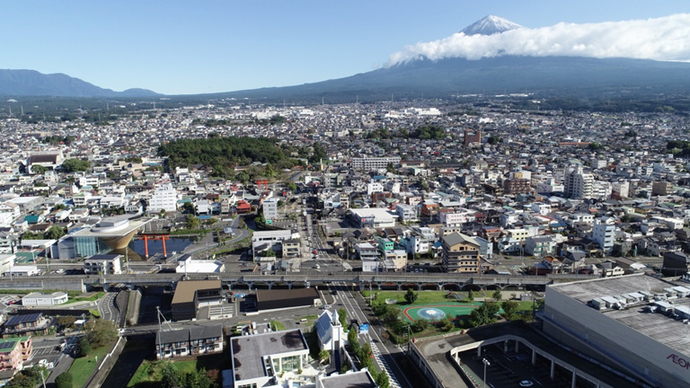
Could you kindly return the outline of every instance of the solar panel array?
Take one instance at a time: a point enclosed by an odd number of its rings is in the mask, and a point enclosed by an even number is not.
[[[0,342],[0,352],[2,352],[4,350],[9,350],[14,348],[16,344],[16,340],[11,340],[13,341]]]
[[[5,324],[5,326],[13,326],[29,322],[34,322],[38,321],[41,317],[43,313],[31,313],[33,314],[28,314],[12,316]]]

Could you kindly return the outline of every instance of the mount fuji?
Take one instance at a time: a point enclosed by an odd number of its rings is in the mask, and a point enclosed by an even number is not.
[[[532,94],[544,96],[600,97],[637,96],[679,93],[686,94],[690,87],[690,63],[682,61],[666,61],[618,57],[598,58],[583,55],[542,52],[520,54],[523,48],[531,49],[539,39],[524,42],[522,38],[529,38],[538,33],[540,38],[549,37],[543,29],[530,29],[497,16],[489,15],[448,38],[407,47],[400,56],[386,67],[344,78],[294,86],[258,89],[216,94],[220,97],[297,100],[306,102],[327,99],[332,102],[385,100],[394,95],[395,99],[428,97],[445,98],[460,94]],[[478,49],[486,50],[475,57],[458,55],[479,40]],[[552,27],[558,30],[570,26],[562,23]],[[496,42],[504,46],[491,47]]]
[[[460,32],[468,36],[475,35],[491,35],[517,29],[526,28],[522,26],[500,17],[492,15],[489,15],[468,26],[461,31]]]

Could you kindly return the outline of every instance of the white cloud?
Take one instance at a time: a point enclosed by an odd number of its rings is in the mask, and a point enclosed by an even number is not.
[[[690,14],[678,14],[654,19],[584,24],[560,23],[553,26],[533,29],[525,28],[492,35],[477,35],[467,36],[460,32],[441,40],[412,45],[390,56],[388,66],[424,57],[433,60],[458,57],[473,60],[504,55],[539,56],[579,56],[599,58],[610,58],[619,57],[668,61],[690,61]]]

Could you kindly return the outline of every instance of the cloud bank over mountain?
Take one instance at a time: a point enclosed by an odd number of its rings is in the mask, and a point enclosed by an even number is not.
[[[597,58],[624,58],[649,59],[663,61],[690,61],[690,14],[677,14],[665,17],[642,20],[580,24],[563,23],[541,28],[521,28],[490,35],[467,35],[462,32],[454,34],[444,39],[407,46],[402,50],[391,55],[387,66],[392,66],[416,59],[438,60],[448,58],[465,58],[471,60],[509,55],[541,57],[548,56],[571,56]]]

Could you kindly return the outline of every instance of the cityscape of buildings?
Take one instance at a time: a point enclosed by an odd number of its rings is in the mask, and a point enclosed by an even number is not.
[[[28,123],[12,116],[0,120],[0,288],[11,289],[26,279],[79,278],[85,288],[97,279],[113,305],[123,307],[108,286],[135,289],[166,281],[170,308],[153,327],[156,360],[176,360],[212,354],[226,355],[231,366],[222,372],[222,387],[377,387],[385,374],[391,387],[414,387],[394,356],[403,353],[414,368],[406,370],[433,387],[481,386],[481,368],[499,376],[495,353],[499,348],[511,363],[523,356],[540,370],[531,377],[519,373],[503,382],[496,377],[495,388],[538,381],[547,386],[618,387],[677,387],[690,385],[686,335],[688,319],[690,228],[690,162],[670,142],[689,141],[687,116],[670,112],[649,113],[510,109],[507,101],[532,97],[505,96],[479,100],[396,102],[298,107],[226,101],[112,117],[97,124],[78,119]],[[384,322],[376,331],[358,322],[340,322],[339,309],[366,320],[365,301],[354,286],[366,287],[457,293],[496,291],[504,299],[544,300],[544,305],[532,311],[533,323],[503,322],[443,337],[407,338],[406,349],[380,343]],[[275,138],[275,145],[299,165],[277,171],[270,164],[251,161],[220,177],[215,165],[170,166],[158,147],[178,139],[226,137]],[[23,311],[6,306],[0,346],[0,372],[9,370],[8,380],[28,362],[37,337],[52,334],[51,308],[63,310],[69,294],[43,285],[22,298]],[[166,239],[183,230],[201,237],[179,253],[165,247]],[[373,363],[369,367],[351,351],[349,329],[371,347]],[[132,240],[159,241],[164,249],[152,255],[134,252]],[[319,314],[290,315],[288,328],[272,322],[296,309],[317,309]],[[102,312],[101,318],[117,321],[125,338],[125,313]],[[315,366],[309,356],[314,346],[329,353]],[[238,251],[220,252],[226,240],[239,244]],[[179,330],[163,330],[168,320],[186,324]],[[232,286],[247,286],[253,305]],[[306,322],[313,326],[318,342],[310,343]],[[85,168],[73,168],[75,161],[88,162]],[[338,280],[352,273],[356,281]]]

